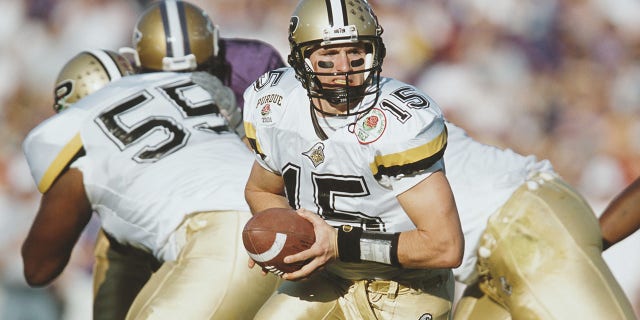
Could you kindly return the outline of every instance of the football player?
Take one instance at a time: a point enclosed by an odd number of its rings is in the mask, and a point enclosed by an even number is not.
[[[24,275],[31,286],[43,286],[57,277],[65,267],[75,243],[94,211],[100,216],[101,225],[114,251],[127,257],[142,252],[139,260],[154,269],[150,256],[161,264],[135,298],[126,319],[164,318],[169,319],[250,318],[276,287],[278,280],[275,276],[263,277],[259,271],[248,271],[240,233],[251,215],[242,194],[253,159],[248,149],[228,125],[228,120],[221,110],[229,110],[228,115],[237,107],[233,92],[208,72],[158,72],[126,76],[113,81],[126,70],[125,59],[112,52],[81,52],[67,63],[60,74],[56,88],[56,108],[61,111],[32,130],[25,139],[23,148],[34,178],[43,195],[39,210],[23,246]],[[102,314],[94,314],[94,318],[103,318]]]
[[[261,41],[248,39],[231,39],[219,37],[219,29],[202,9],[186,1],[156,1],[148,6],[138,19],[132,35],[133,48],[121,48],[120,51],[129,57],[133,62],[135,69],[141,72],[166,71],[205,70],[217,76],[224,84],[232,89],[239,108],[243,106],[243,91],[264,72],[284,66],[281,56],[273,47]],[[122,319],[140,288],[146,283],[157,263],[145,256],[144,252],[133,247],[115,243],[115,248],[110,246],[107,238],[101,233],[96,243],[96,263],[94,269],[94,313],[105,316],[101,319]],[[233,126],[240,136],[244,136],[240,110],[229,116]]]
[[[456,308],[453,319],[634,319],[632,306],[602,257],[602,238],[597,218],[589,205],[575,189],[563,181],[547,160],[539,161],[533,156],[522,156],[508,149],[501,149],[474,141],[460,128],[448,122],[449,143],[444,156],[448,178],[455,196],[465,236],[465,255],[462,265],[453,270],[457,280],[468,285]]]
[[[260,78],[245,93],[245,131],[256,154],[256,160],[244,192],[253,213],[272,207],[293,207],[314,225],[316,241],[312,248],[288,257],[286,262],[311,260],[301,270],[283,275],[283,279],[306,281],[286,281],[256,315],[256,319],[449,319],[451,312],[454,284],[451,269],[461,263],[464,242],[454,199],[445,175],[442,158],[447,142],[447,131],[439,108],[434,101],[412,86],[380,75],[385,49],[381,36],[382,28],[368,3],[363,0],[302,0],[291,17],[289,32],[291,51],[288,61],[292,67],[275,70]]]
[[[457,280],[470,285],[454,316],[458,319],[548,319],[605,318],[633,319],[633,309],[601,256],[601,240],[596,217],[582,197],[559,177],[547,161],[538,161],[532,156],[524,156],[475,142],[461,129],[450,123],[446,123],[448,138],[444,159],[448,179],[455,196],[465,237],[465,250],[462,265],[454,270]],[[299,49],[314,44],[311,38],[301,41],[296,36],[312,25],[308,16],[294,14],[290,28],[292,43],[291,65],[308,93],[303,94],[290,69],[280,69],[265,75],[247,93],[245,112],[245,124],[262,166],[251,173],[270,171],[281,174],[287,200],[282,199],[280,205],[311,209],[329,219],[335,216],[344,219],[357,215],[367,217],[383,208],[368,208],[359,203],[356,210],[348,206],[370,190],[353,195],[347,192],[323,192],[322,187],[341,185],[348,191],[354,191],[354,184],[337,184],[339,174],[312,174],[314,193],[307,198],[301,186],[305,171],[319,171],[336,162],[345,162],[357,152],[341,152],[342,159],[329,161],[329,145],[323,139],[341,135],[359,141],[362,150],[386,137],[393,126],[405,126],[415,117],[414,110],[423,107],[428,98],[413,91],[411,86],[401,87],[389,97],[382,95],[373,108],[363,111],[355,120],[345,120],[340,117],[315,117],[320,111],[300,115],[300,125],[283,125],[308,99],[320,96],[325,85],[321,76],[337,76],[327,67],[336,65],[330,56],[344,53],[338,51],[328,52],[326,60],[313,64],[312,56]],[[331,8],[314,10],[314,21],[323,35],[312,39],[329,42],[331,36],[340,36],[344,39],[358,39],[348,31],[355,28],[363,35],[357,24],[337,17],[341,7],[338,2],[331,2]],[[297,162],[284,160],[287,154],[276,148],[274,136],[281,139],[294,133],[304,138],[312,137],[300,144],[305,151]],[[287,291],[281,290],[258,314],[267,317],[280,311],[278,303],[287,304]],[[358,87],[347,87],[333,95],[334,100],[347,99]],[[394,299],[374,290],[365,292],[381,299],[381,303],[392,303]],[[339,88],[350,81],[353,76],[352,71],[349,78],[336,81],[325,89]],[[316,304],[317,312],[327,312],[337,304]],[[341,29],[322,28],[328,19],[334,24],[345,23]],[[304,126],[309,122],[313,123],[317,134],[316,141]],[[387,158],[380,154],[378,160],[399,161],[401,153]],[[374,72],[367,63],[376,59],[365,55],[364,64],[369,71]],[[315,78],[308,72],[324,70],[324,74]],[[290,309],[304,311],[312,303]],[[370,161],[371,170],[378,170],[378,162]],[[304,161],[313,161],[313,167],[306,169]],[[382,182],[394,177],[380,176]],[[351,67],[359,66],[362,62],[357,60]],[[377,312],[377,304],[369,304]],[[375,94],[375,88],[365,92]],[[285,142],[289,146],[298,144]],[[331,179],[332,183],[321,183]]]

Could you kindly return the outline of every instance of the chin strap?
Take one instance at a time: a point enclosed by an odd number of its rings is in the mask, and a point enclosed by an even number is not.
[[[314,107],[313,100],[312,102],[310,98],[310,107],[309,109],[311,114],[312,124],[313,124],[314,130],[319,139],[323,141],[327,140],[329,138],[319,124],[315,110],[316,108]]]

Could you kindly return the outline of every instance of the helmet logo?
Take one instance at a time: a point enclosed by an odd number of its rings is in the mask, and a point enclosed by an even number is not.
[[[292,16],[290,20],[289,29],[289,34],[291,34],[292,35],[297,29],[299,25],[299,17],[295,16]]]
[[[355,134],[358,140],[362,144],[368,144],[377,141],[381,137],[384,132],[386,128],[386,116],[380,109],[375,108],[370,110],[367,114],[360,118],[356,123],[355,130]]]
[[[73,89],[73,85],[74,81],[69,79],[60,83],[55,89],[55,104],[54,108],[57,112],[67,108],[70,104],[66,101],[68,97],[72,95]]]
[[[324,162],[325,158],[324,151],[323,153],[324,148],[324,144],[321,142],[317,142],[311,149],[306,152],[303,153],[303,155],[310,159],[315,168],[316,167]]]
[[[433,318],[433,317],[430,313],[426,313],[422,315],[421,315],[419,319],[417,320],[432,320]]]

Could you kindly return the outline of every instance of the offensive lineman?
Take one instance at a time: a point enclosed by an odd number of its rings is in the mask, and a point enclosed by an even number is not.
[[[23,245],[24,274],[27,281],[32,287],[45,285],[57,277],[64,268],[75,243],[94,210],[99,216],[103,230],[117,243],[138,248],[163,263],[136,298],[126,319],[231,319],[250,319],[261,304],[272,292],[278,281],[274,276],[264,277],[257,271],[248,272],[240,232],[251,214],[241,194],[253,158],[236,134],[230,129],[221,110],[235,110],[234,94],[216,78],[205,72],[183,73],[162,72],[126,76],[104,85],[127,70],[125,59],[112,52],[92,51],[80,53],[66,64],[59,77],[56,105],[62,106],[88,88],[104,87],[83,98],[33,129],[24,141],[23,148],[35,181],[43,195],[37,216]]]
[[[451,268],[460,265],[464,243],[455,203],[445,175],[442,157],[447,141],[447,132],[438,106],[416,88],[393,79],[379,77],[385,48],[380,37],[382,29],[368,4],[361,0],[348,1],[302,0],[292,14],[289,37],[291,46],[289,63],[294,67],[275,70],[262,77],[245,92],[245,131],[256,154],[256,161],[244,192],[253,213],[272,207],[293,207],[314,225],[316,242],[311,249],[289,257],[289,262],[311,260],[301,270],[282,276],[287,280],[259,311],[256,319],[449,319],[454,290]]]
[[[202,9],[186,1],[157,1],[150,4],[139,17],[133,32],[133,48],[120,49],[133,55],[134,67],[140,72],[171,71],[189,71],[206,61],[208,71],[222,80],[224,84],[232,89],[240,109],[243,105],[243,91],[264,72],[284,66],[282,59],[277,51],[268,44],[255,40],[218,38],[218,28]],[[118,320],[123,318],[136,295],[157,267],[158,262],[143,251],[138,250],[134,247],[120,244],[112,240],[112,246],[108,239],[103,235],[98,237],[95,250],[96,260],[94,268],[94,311],[101,320]],[[235,128],[242,137],[242,125]],[[239,112],[235,117],[241,117]]]
[[[474,141],[460,128],[448,122],[449,144],[444,156],[447,166],[447,174],[458,205],[466,246],[462,265],[453,271],[457,280],[468,285],[456,308],[454,319],[634,319],[633,308],[602,257],[602,238],[597,218],[585,200],[556,174],[548,161],[539,161],[533,156],[522,156],[508,149],[504,150]]]

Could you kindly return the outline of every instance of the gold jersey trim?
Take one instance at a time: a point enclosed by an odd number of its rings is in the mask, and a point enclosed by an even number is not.
[[[401,174],[407,175],[424,170],[430,167],[442,158],[447,145],[447,133],[446,126],[442,133],[428,143],[401,152],[385,155],[381,155],[374,158],[374,160],[370,165],[371,171],[376,179],[380,179],[383,175],[390,176],[397,176]]]
[[[257,140],[257,135],[256,130],[253,124],[250,122],[245,121],[244,124],[246,138],[247,138],[250,145],[255,152],[260,155],[263,160],[265,157],[264,152],[263,154],[262,148],[259,144]]]
[[[64,169],[68,166],[70,161],[75,157],[82,148],[83,145],[79,132],[63,147],[61,151],[51,164],[47,169],[44,174],[38,185],[38,189],[41,193],[45,193],[50,187]]]

